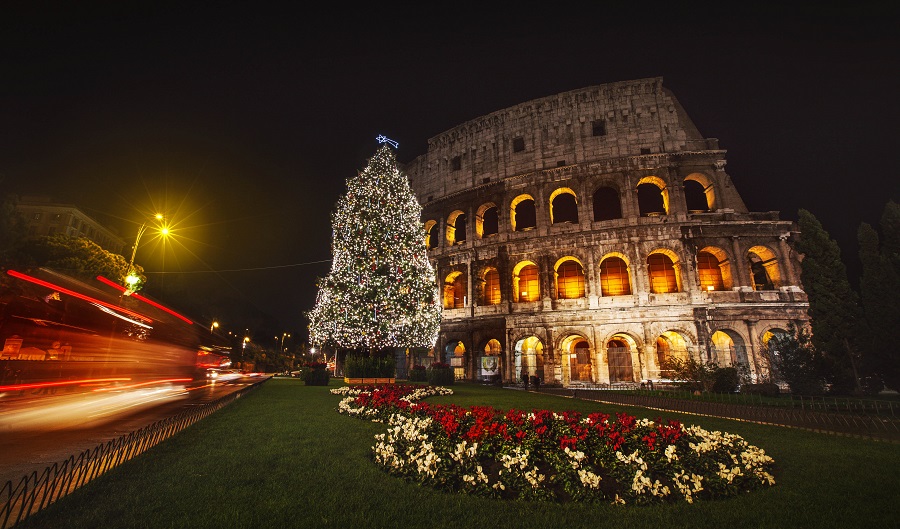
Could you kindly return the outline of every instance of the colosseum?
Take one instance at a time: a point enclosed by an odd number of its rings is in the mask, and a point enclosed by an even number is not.
[[[749,212],[726,170],[725,152],[715,139],[703,137],[661,77],[593,86],[533,100],[468,121],[430,139],[426,152],[403,167],[422,206],[429,255],[443,289],[443,320],[435,351],[454,368],[457,379],[518,381],[523,376],[537,376],[543,383],[563,386],[632,384],[670,379],[665,359],[679,358],[746,366],[755,379],[767,373],[764,345],[769,337],[807,319],[808,300],[799,283],[799,257],[792,247],[798,235],[794,222],[779,219],[778,212]]]

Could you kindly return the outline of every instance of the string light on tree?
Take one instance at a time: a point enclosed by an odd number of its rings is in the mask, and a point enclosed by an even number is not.
[[[332,246],[332,268],[327,277],[320,280],[316,304],[309,314],[311,343],[320,345],[328,343],[344,348],[365,348],[372,352],[387,347],[432,347],[436,341],[441,317],[441,308],[434,270],[427,258],[421,215],[422,210],[411,189],[406,175],[399,171],[395,156],[389,145],[396,148],[397,142],[380,135],[377,139],[382,145],[370,159],[366,168],[355,177],[347,180],[347,192],[340,197],[332,214],[333,239]]]

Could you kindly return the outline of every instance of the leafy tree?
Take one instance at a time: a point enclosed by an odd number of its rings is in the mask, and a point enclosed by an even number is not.
[[[703,362],[693,358],[684,359],[676,357],[670,357],[665,360],[663,368],[672,372],[672,378],[677,381],[684,387],[691,390],[695,390],[707,392],[712,391],[717,379],[717,372],[720,368],[716,362]]]
[[[798,211],[801,237],[796,248],[803,256],[801,263],[801,280],[808,297],[812,345],[823,354],[828,366],[828,375],[834,391],[860,393],[862,389],[859,370],[861,351],[856,339],[866,334],[865,325],[857,293],[852,289],[848,280],[845,266],[840,258],[840,250],[837,244],[828,234],[816,217],[807,210],[802,209]]]
[[[900,329],[900,306],[897,302],[900,297],[900,259],[892,263],[891,239],[896,245],[897,231],[900,227],[900,205],[890,202],[885,208],[881,223],[884,239],[879,242],[879,236],[875,229],[867,223],[862,223],[858,231],[859,254],[862,265],[862,275],[860,279],[860,290],[862,303],[869,329],[867,348],[871,368],[880,378],[884,385],[892,389],[900,389],[900,357],[894,336],[896,329]]]
[[[787,333],[777,333],[770,338],[766,345],[767,355],[770,360],[770,364],[774,369],[778,378],[788,384],[792,393],[800,395],[820,395],[824,393],[825,387],[825,365],[823,357],[812,344],[810,334],[806,329],[798,328],[791,323]]]
[[[320,281],[316,304],[309,314],[310,341],[317,345],[330,345],[375,354],[388,348],[404,347],[432,347],[436,341],[441,317],[441,311],[434,271],[427,257],[424,233],[421,222],[421,207],[411,190],[407,177],[398,170],[394,152],[385,144],[371,158],[366,169],[347,181],[347,192],[338,200],[333,215],[332,267],[328,276]]]
[[[106,251],[96,243],[84,237],[73,237],[61,234],[40,237],[26,243],[25,250],[36,266],[51,268],[83,280],[92,281],[98,274],[124,285],[124,281],[129,269],[128,263],[123,256]],[[134,265],[134,269],[140,278],[139,285],[145,281],[142,268],[138,265]]]

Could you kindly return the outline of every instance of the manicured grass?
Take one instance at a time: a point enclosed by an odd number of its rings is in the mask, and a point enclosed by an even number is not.
[[[655,506],[627,506],[509,502],[438,491],[389,476],[371,463],[370,452],[374,435],[383,432],[387,426],[341,415],[335,410],[340,398],[327,390],[344,384],[334,379],[329,387],[306,386],[298,379],[272,379],[242,398],[143,455],[114,470],[28,520],[22,527],[75,528],[234,528],[301,527],[346,529],[375,527],[411,529],[462,528],[644,528],[843,528],[897,527],[896,507],[900,494],[900,446],[896,444],[749,423],[623,407],[479,385],[456,384],[452,396],[430,398],[427,402],[505,408],[625,412],[640,416],[673,418],[711,430],[734,432],[767,451],[776,461],[776,487],[725,500]]]

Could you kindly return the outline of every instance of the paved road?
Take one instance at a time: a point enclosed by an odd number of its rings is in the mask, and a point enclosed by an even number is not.
[[[14,398],[0,398],[0,486],[11,480],[14,485],[24,476],[33,472],[41,473],[51,464],[64,462],[69,456],[76,455],[163,419],[176,415],[185,409],[213,401],[223,396],[260,381],[260,377],[243,377],[238,379],[210,384],[156,388],[150,391],[111,393],[100,398],[86,399],[84,395],[30,395]]]

